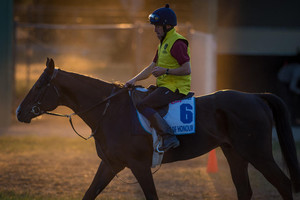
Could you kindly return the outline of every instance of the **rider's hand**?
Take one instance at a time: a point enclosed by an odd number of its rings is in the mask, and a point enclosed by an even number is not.
[[[136,81],[134,80],[136,79],[132,79],[130,80],[125,83],[125,87],[129,87],[129,88],[134,86]]]
[[[162,68],[162,67],[157,66],[155,67],[154,68],[152,72],[152,74],[156,77],[158,77],[164,74],[165,74],[167,69],[166,68]]]

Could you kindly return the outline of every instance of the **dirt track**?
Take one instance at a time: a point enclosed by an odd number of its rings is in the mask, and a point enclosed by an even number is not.
[[[59,121],[56,119],[49,123],[44,120],[34,121],[31,125],[25,124],[15,123],[9,129],[1,130],[0,143],[6,148],[1,148],[0,157],[0,192],[13,192],[17,194],[27,194],[31,196],[39,196],[46,197],[50,199],[80,199],[91,182],[100,161],[96,154],[94,147],[93,139],[89,141],[84,141],[74,134],[66,119]],[[237,199],[234,187],[231,180],[227,163],[222,153],[217,150],[219,172],[215,174],[206,173],[207,155],[189,161],[172,163],[173,164],[163,165],[159,171],[154,176],[155,182],[160,199],[183,199],[228,200]],[[97,199],[144,199],[141,189],[138,184],[132,185],[126,184],[115,178]],[[250,166],[249,168],[252,186],[254,194],[254,199],[258,200],[275,199],[281,199],[275,189],[263,179],[263,177]],[[126,169],[118,175],[124,180],[131,182],[135,180],[130,171]],[[8,142],[12,145],[4,145],[2,142]],[[294,198],[300,199],[299,195]],[[78,129],[84,131],[89,129]]]

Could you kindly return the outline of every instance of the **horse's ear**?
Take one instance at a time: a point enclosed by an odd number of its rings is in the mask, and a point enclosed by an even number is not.
[[[46,66],[47,66],[48,73],[51,74],[53,73],[55,67],[54,62],[52,58],[48,59],[50,58],[47,58]]]

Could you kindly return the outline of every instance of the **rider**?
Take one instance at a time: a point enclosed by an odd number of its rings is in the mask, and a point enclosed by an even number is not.
[[[166,3],[166,6],[158,9],[149,15],[149,22],[155,26],[155,32],[160,42],[152,63],[133,78],[125,83],[125,87],[132,86],[138,81],[146,79],[152,74],[157,78],[156,81],[157,88],[145,98],[137,105],[137,109],[150,121],[151,125],[163,139],[162,147],[159,148],[160,151],[166,151],[172,148],[179,147],[180,143],[170,126],[166,122],[154,109],[167,105],[175,100],[184,98],[190,91],[191,79],[190,52],[187,39],[177,33],[174,27],[177,25],[177,18],[175,13]]]

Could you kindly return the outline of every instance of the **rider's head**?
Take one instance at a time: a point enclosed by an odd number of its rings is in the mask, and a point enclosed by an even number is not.
[[[171,8],[170,9],[168,4],[166,4],[165,7],[160,8],[156,10],[151,14],[149,15],[149,19],[150,23],[156,26],[162,26],[165,34],[175,26],[177,25],[177,18],[175,13]]]

